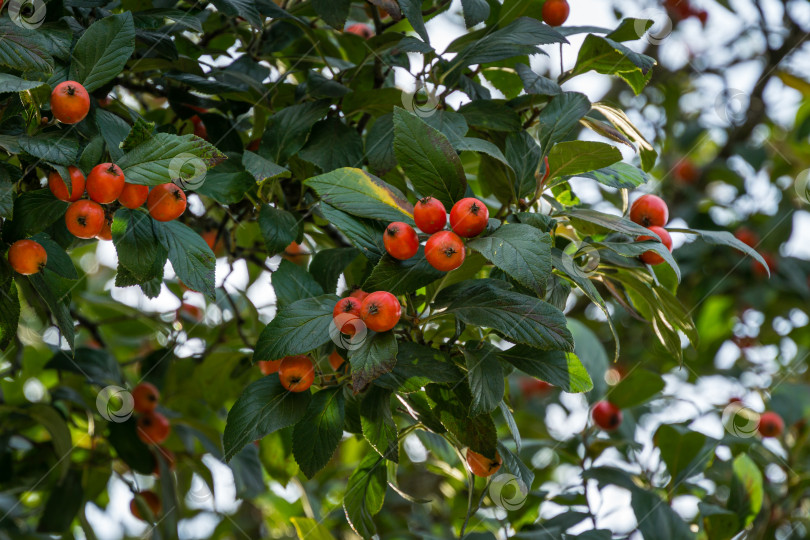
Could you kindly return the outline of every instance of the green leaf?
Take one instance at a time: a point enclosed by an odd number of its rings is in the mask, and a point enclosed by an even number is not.
[[[109,153],[113,161],[118,163],[124,154],[119,146],[127,136],[131,129],[128,123],[118,116],[104,109],[93,109],[92,112],[96,118],[96,125],[106,144]],[[89,169],[82,169],[88,172]],[[169,180],[164,178],[164,182]],[[126,180],[129,181],[129,176]]]
[[[548,155],[549,161],[550,179],[573,176],[592,171],[614,164],[622,159],[621,152],[615,147],[609,144],[593,141],[572,141],[568,142],[560,142],[554,145]]]
[[[216,258],[208,245],[198,233],[181,222],[176,221],[164,222],[153,222],[154,232],[168,253],[168,258],[175,272],[185,285],[194,290],[204,294],[211,299],[215,298],[214,283]]]
[[[481,38],[470,42],[451,62],[448,68],[447,73],[464,66],[475,64],[484,64],[518,56],[536,54],[547,54],[536,45],[568,42],[558,31],[537,20],[527,17],[521,17],[495,32],[488,33]]]
[[[354,531],[362,538],[370,538],[376,534],[376,529],[373,518],[382,508],[387,487],[387,472],[384,459],[374,452],[368,452],[349,477],[344,497],[343,505],[347,520]]]
[[[323,295],[324,291],[312,275],[300,266],[287,260],[282,260],[277,270],[271,274],[271,283],[276,295],[278,308],[280,309],[296,301],[307,298]]]
[[[306,476],[310,479],[329,462],[342,437],[345,411],[344,406],[345,402],[342,387],[324,389],[314,393],[304,415],[296,424],[293,431],[293,453],[296,461]]]
[[[415,32],[419,35],[426,44],[430,44],[429,34],[426,29],[422,13],[422,2],[419,0],[397,0],[398,3],[403,15],[407,18]]]
[[[570,77],[582,74],[592,70],[602,74],[616,75],[623,79],[638,96],[652,76],[652,68],[656,63],[654,59],[641,53],[637,53],[620,43],[609,38],[588,34],[580,50],[575,67],[571,72]]]
[[[521,494],[515,493],[513,496],[517,503],[522,497],[527,496],[532,486],[535,476],[533,470],[522,461],[519,456],[514,453],[502,443],[498,441],[498,451],[503,460],[504,467],[514,476],[521,485],[514,486]],[[498,479],[497,475],[494,480]]]
[[[392,371],[383,375],[374,381],[375,385],[393,391],[404,393],[418,392],[429,383],[456,383],[463,379],[463,373],[451,362],[447,353],[434,348],[411,342],[403,341],[398,346],[397,361]]]
[[[47,430],[51,437],[53,448],[58,460],[56,465],[60,470],[59,478],[62,482],[66,477],[70,468],[71,461],[70,456],[74,446],[72,442],[70,430],[62,414],[55,408],[49,405],[37,403],[25,409],[28,415]]]
[[[271,374],[251,383],[241,394],[229,411],[223,435],[224,458],[227,462],[246,445],[280,429],[296,424],[305,416],[312,396],[311,392],[289,392],[282,386],[277,374]]]
[[[386,252],[383,242],[383,234],[386,226],[378,222],[368,219],[357,218],[339,210],[328,204],[322,202],[319,206],[321,213],[328,223],[335,227],[346,236],[350,243],[356,247],[367,258],[372,261],[376,261],[382,258]]]
[[[488,413],[472,417],[468,416],[471,402],[471,395],[462,396],[455,392],[469,392],[465,385],[459,386],[453,386],[453,390],[433,384],[426,387],[427,395],[435,404],[432,409],[433,413],[438,417],[442,425],[464,445],[492,460],[496,455],[497,435],[494,421]]]
[[[306,353],[330,341],[330,325],[333,325],[333,309],[339,298],[331,293],[313,298],[309,298],[297,301],[280,310],[275,317],[264,329],[258,339],[254,352],[254,361],[265,360],[277,360],[286,356]]]
[[[636,369],[632,371],[617,384],[614,387],[610,394],[610,401],[619,408],[624,409],[635,407],[644,403],[663,390],[665,386],[664,381],[660,375],[643,369]]]
[[[135,47],[135,30],[131,12],[127,11],[121,14],[112,15],[96,20],[81,36],[73,49],[70,73],[70,78],[82,84],[89,93],[99,88],[121,73]]]
[[[731,490],[728,501],[728,509],[735,511],[741,523],[746,527],[752,524],[762,508],[764,495],[763,476],[756,464],[747,454],[741,453],[734,460],[732,465],[733,473],[731,485]]]
[[[639,154],[641,159],[642,168],[645,172],[649,172],[655,164],[657,157],[657,153],[652,145],[632,122],[623,110],[604,103],[599,102],[593,104],[592,108],[604,116],[611,124],[631,141],[637,145]]]
[[[351,246],[344,248],[339,248],[325,249],[317,252],[313,257],[309,268],[310,272],[321,286],[324,292],[335,293],[339,277],[346,267],[360,255],[359,251]]]
[[[343,29],[344,25],[349,14],[349,9],[351,4],[351,0],[313,0],[312,5],[315,11],[326,23],[334,28],[339,30]]]
[[[351,364],[352,386],[355,393],[362,391],[375,379],[385,373],[390,372],[395,364],[398,349],[396,337],[392,331],[377,333],[370,332],[358,348],[350,351],[348,357]]]
[[[238,16],[244,18],[249,24],[255,28],[261,28],[263,19],[255,0],[213,0],[212,2],[218,10],[232,17]]]
[[[471,28],[477,24],[485,21],[489,17],[490,11],[490,7],[486,0],[462,0],[463,13],[466,27]]]
[[[740,528],[738,519],[735,513],[719,506],[699,502],[698,505],[704,528],[710,540],[730,540],[736,535]]]
[[[166,261],[166,251],[160,243],[153,227],[154,220],[147,214],[142,212],[121,207],[115,214],[111,229],[114,243],[118,256],[119,263],[127,269],[133,277],[141,281],[146,281],[154,277],[153,269],[156,261]]]
[[[541,300],[507,289],[505,282],[489,279],[481,279],[462,282],[448,287],[440,292],[435,301],[437,309],[444,308],[466,324],[491,328],[501,333],[511,341],[528,345],[545,350],[551,349],[573,351],[573,339],[570,332],[566,327],[566,319],[562,312],[555,307]]]
[[[639,242],[594,242],[592,245],[599,248],[605,248],[624,257],[630,257],[634,258],[639,256],[647,251],[654,251],[660,255],[673,271],[678,283],[681,279],[680,269],[668,248],[662,243],[658,241],[656,236],[652,236],[657,240],[647,240]]]
[[[51,369],[71,372],[84,376],[88,382],[103,386],[114,384],[121,384],[123,381],[119,366],[115,358],[104,350],[80,347],[72,355],[62,351],[56,353],[45,365],[45,369]]]
[[[45,82],[33,80],[27,80],[11,74],[4,73],[0,73],[0,93],[8,93],[21,92],[37,88],[46,84]]]
[[[635,237],[643,235],[653,236],[653,233],[644,227],[633,222],[626,218],[596,211],[591,209],[583,208],[567,208],[562,214],[570,217],[577,230],[581,230],[587,234],[617,232],[627,234]]]
[[[539,127],[538,132],[538,139],[544,154],[548,154],[554,144],[565,139],[572,130],[579,125],[580,120],[591,108],[591,103],[584,94],[573,92],[564,92],[551,99],[547,106],[543,108],[538,118]]]
[[[497,354],[499,358],[508,362],[518,369],[531,376],[549,383],[560,388],[566,392],[577,393],[590,391],[593,387],[593,383],[586,369],[576,354],[559,351],[542,351],[522,345],[518,345]]]
[[[242,163],[245,169],[254,177],[257,182],[262,182],[265,180],[280,177],[289,177],[290,173],[287,169],[276,164],[255,153],[246,150],[243,154],[242,159]]]
[[[659,427],[654,436],[654,442],[659,449],[663,460],[671,477],[671,486],[679,483],[682,479],[690,477],[702,472],[702,469],[690,468],[691,464],[699,457],[706,441],[707,437],[701,433],[690,430],[681,426],[664,424]]]
[[[157,185],[177,180],[193,186],[202,182],[206,170],[222,162],[227,157],[209,143],[198,137],[191,135],[175,135],[167,133],[157,133],[122,156],[117,164],[121,167],[128,182],[136,184]]]
[[[668,232],[676,232],[697,235],[710,244],[731,247],[752,257],[765,267],[770,275],[770,270],[768,265],[758,251],[737,239],[733,234],[727,231],[715,231],[692,229],[673,228],[668,230]]]
[[[541,295],[544,293],[547,283],[547,278],[552,269],[551,252],[551,239],[549,234],[529,225],[521,224],[505,224],[488,236],[477,238],[468,242],[469,247],[479,252],[491,262],[523,285]]]
[[[68,531],[74,518],[82,506],[84,493],[82,485],[82,473],[78,470],[74,469],[63,479],[52,488],[44,507],[44,511],[38,523],[37,531],[43,533],[60,533]],[[66,459],[65,462],[69,465],[71,461]]]
[[[503,398],[505,389],[503,370],[498,359],[498,349],[487,342],[467,342],[464,347],[463,351],[468,371],[467,376],[472,395],[472,401],[469,414],[475,416],[492,412],[496,408]]]
[[[403,261],[396,259],[387,254],[379,261],[368,278],[363,285],[363,289],[369,292],[382,290],[387,291],[396,296],[415,291],[443,277],[447,273],[435,269],[425,260],[424,249],[421,245],[415,256]]]
[[[108,422],[109,433],[107,439],[116,452],[118,457],[123,461],[134,471],[144,475],[150,475],[153,473],[155,462],[154,456],[147,445],[143,443],[137,435],[137,423],[135,417],[131,417],[123,422]]]
[[[23,28],[15,24],[8,18],[0,19],[0,64],[21,72],[36,72],[51,73],[54,68],[54,60],[37,37],[36,31]]]
[[[17,140],[22,151],[44,161],[66,166],[75,164],[79,149],[79,144],[78,140],[68,137],[60,133],[52,132],[50,133],[42,133],[35,136],[20,135]]]
[[[188,154],[177,160],[186,160],[193,165],[197,172],[189,172],[188,176],[184,174],[178,183],[182,186],[195,189],[198,194],[209,197],[222,204],[229,205],[237,204],[244,198],[246,193],[256,186],[256,181],[253,175],[245,170],[239,162],[230,160],[219,164],[205,174],[205,167],[200,160]],[[188,179],[186,183],[183,179]]]
[[[94,166],[102,160],[105,141],[103,137],[99,136],[96,136],[84,147],[79,158],[78,167],[83,171],[91,171]]]
[[[327,528],[316,520],[311,518],[291,517],[290,520],[294,527],[298,536],[299,540],[335,540],[334,538]]]
[[[269,119],[261,140],[260,148],[258,153],[263,157],[275,163],[283,165],[304,146],[311,127],[326,114],[330,105],[322,100],[317,102],[305,103],[285,108],[277,112]]]
[[[299,151],[299,157],[316,165],[325,173],[341,167],[357,167],[362,165],[364,153],[363,141],[357,130],[350,127],[337,118],[328,118],[317,123],[313,127],[306,145]]]
[[[397,463],[399,459],[398,450],[399,443],[397,429],[391,410],[391,399],[392,392],[376,386],[372,386],[361,402],[360,416],[363,435],[379,455],[388,460]]]
[[[513,133],[521,131],[521,120],[517,112],[507,105],[487,99],[477,99],[461,107],[459,111],[464,117],[466,121],[470,126],[486,130],[497,131],[503,131]]]
[[[515,68],[523,83],[525,91],[529,94],[554,96],[562,93],[563,91],[557,83],[543,76],[534,73],[526,64],[518,63]]]
[[[301,225],[299,219],[293,214],[284,210],[274,207],[268,204],[261,207],[258,218],[258,222],[268,253],[272,255],[284,251],[286,247],[297,239]]]
[[[121,149],[126,152],[131,150],[140,144],[149,140],[154,135],[155,129],[155,124],[152,122],[148,122],[141,118],[137,118],[135,122],[127,135],[121,145]]]
[[[611,166],[579,174],[579,176],[592,179],[604,185],[620,189],[633,189],[649,181],[649,176],[639,168],[625,163],[616,163]]]
[[[14,280],[9,279],[0,286],[0,350],[4,350],[11,342],[17,334],[18,324],[20,313],[20,304],[17,286]]]
[[[49,189],[39,189],[35,191],[27,191],[14,200],[14,219],[9,223],[5,223],[3,236],[7,242],[30,236],[46,229],[55,221],[63,217],[69,204],[54,197]]]
[[[647,19],[628,18],[621,21],[618,27],[605,36],[617,42],[628,41],[632,41],[640,39],[646,32],[653,25],[655,21]]]
[[[442,133],[428,125],[417,116],[397,107],[394,111],[394,149],[398,162],[421,196],[434,196],[450,209],[455,202],[464,196],[467,184],[461,161],[449,141]]]
[[[514,189],[517,198],[532,197],[537,189],[538,180],[536,176],[542,155],[542,150],[531,136],[525,130],[507,135],[505,143],[505,152],[506,158],[515,173]]]
[[[369,173],[356,168],[341,168],[306,180],[304,184],[314,190],[324,202],[350,214],[363,218],[379,219],[386,221],[402,221],[413,224],[413,207],[401,191]]]
[[[59,329],[72,350],[75,334],[74,321],[70,313],[69,307],[71,300],[70,293],[75,282],[64,278],[46,268],[39,273],[27,277],[38,294],[49,308]]]
[[[155,8],[136,12],[133,13],[134,23],[137,28],[145,28],[157,30],[164,26],[166,18],[174,21],[180,26],[194,32],[202,32],[203,30],[201,22],[194,14],[178,9]]]

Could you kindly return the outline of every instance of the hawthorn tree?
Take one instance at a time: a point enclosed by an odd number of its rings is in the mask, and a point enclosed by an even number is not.
[[[217,0],[211,3],[57,0],[9,5],[0,18],[0,208],[4,249],[0,325],[3,349],[0,535],[10,538],[102,536],[101,507],[112,517],[115,485],[132,493],[125,533],[175,539],[201,514],[216,516],[204,537],[395,538],[730,538],[748,529],[769,537],[807,525],[802,509],[806,402],[797,381],[784,385],[774,406],[785,426],[740,404],[711,409],[731,427],[715,438],[681,420],[655,423],[655,469],[640,456],[646,419],[682,398],[664,385],[680,373],[693,384],[716,370],[712,360],[723,342],[755,337],[731,321],[764,311],[772,318],[807,301],[806,265],[773,265],[753,237],[733,233],[698,205],[704,176],[727,179],[737,150],[761,124],[772,126],[776,146],[786,135],[763,114],[747,116],[720,150],[706,150],[690,172],[678,158],[701,133],[682,129],[676,103],[652,130],[634,125],[639,107],[629,96],[679,95],[684,83],[665,68],[660,83],[647,86],[660,69],[641,41],[655,21],[628,15],[614,28],[557,25],[562,12],[537,1],[462,0],[460,8],[467,33],[441,48],[425,24],[459,7],[440,0],[318,1]],[[682,178],[674,188],[658,186],[677,217],[698,228],[668,227],[668,231],[696,240],[671,255],[665,219],[633,215],[630,203],[673,170]],[[606,525],[593,490],[603,499],[620,491],[633,511],[629,528]],[[550,411],[573,417],[577,403],[594,414],[581,431],[562,436],[544,425]],[[574,45],[577,61],[555,74],[532,68],[531,58]],[[595,74],[615,81],[606,99],[595,102],[564,84]],[[736,250],[759,266],[716,281],[700,274],[704,263],[723,275]],[[774,159],[773,178],[800,172],[802,161],[742,153],[759,169]],[[451,215],[434,230],[415,216],[415,206],[437,202]],[[239,507],[217,508],[223,463],[232,477]],[[583,179],[601,187],[602,202],[585,205],[572,186]],[[702,499],[693,516],[676,511],[678,496]],[[808,148],[806,128],[791,134],[795,155]],[[670,18],[704,18],[699,13],[666,4]],[[795,49],[800,27],[787,16],[788,39]],[[799,360],[785,363],[784,379],[803,373]],[[778,63],[793,50],[769,47],[769,61]],[[414,228],[420,246],[395,235]],[[784,465],[785,481],[767,467],[772,460]],[[416,93],[400,89],[396,77],[412,80]],[[741,370],[760,370],[753,352]],[[466,228],[471,206],[481,228]],[[776,340],[782,324],[761,339]]]

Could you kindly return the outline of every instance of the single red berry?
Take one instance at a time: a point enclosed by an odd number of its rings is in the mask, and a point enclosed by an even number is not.
[[[313,363],[307,355],[287,356],[282,360],[279,370],[279,376],[282,386],[289,391],[298,393],[308,390],[314,381],[315,372]]]
[[[414,220],[418,228],[423,232],[428,234],[432,234],[443,229],[447,222],[447,213],[445,208],[441,201],[432,197],[425,197],[416,203],[414,207]]]
[[[90,102],[89,95],[85,88],[80,84],[74,81],[65,81],[55,86],[51,94],[50,101],[51,110],[56,119],[65,124],[76,124],[86,117],[90,108]]]
[[[482,477],[489,477],[498,471],[503,462],[501,457],[496,450],[495,459],[490,459],[468,448],[466,458],[467,464],[470,470],[475,476]]]
[[[133,516],[141,520],[146,520],[146,518],[141,515],[136,498],[141,498],[142,500],[150,510],[154,518],[155,517],[159,516],[162,507],[160,500],[154,492],[150,491],[143,491],[135,495],[135,496],[130,503],[130,510]]]
[[[542,8],[542,18],[545,23],[551,26],[560,26],[565,23],[569,15],[570,9],[569,5],[566,0],[546,0]]]
[[[146,444],[161,444],[167,439],[170,432],[170,424],[167,418],[158,412],[153,411],[144,414],[139,417],[137,421],[137,434],[140,440]]]
[[[261,372],[265,375],[269,375],[273,373],[278,373],[280,366],[282,360],[272,360],[270,361],[258,361],[257,364],[259,365]]]
[[[361,300],[350,296],[341,299],[337,302],[333,310],[333,317],[336,325],[338,325],[341,333],[353,336],[357,330],[356,326],[360,324],[360,314]]]
[[[132,392],[133,401],[133,407],[136,412],[143,413],[153,412],[159,403],[160,395],[159,390],[152,384],[148,382],[142,382],[135,387]]]
[[[457,235],[467,238],[476,236],[482,232],[487,226],[489,215],[487,207],[478,199],[470,197],[462,199],[455,203],[450,213],[450,225],[452,229]]]
[[[81,198],[85,189],[85,177],[81,170],[73,166],[69,166],[68,170],[71,182],[71,190],[69,194],[66,184],[59,173],[55,171],[50,172],[48,178],[48,186],[53,195],[62,201],[73,202]]]
[[[105,214],[103,209],[98,203],[84,199],[80,199],[69,206],[65,215],[66,228],[75,236],[79,238],[86,239],[93,238],[101,232],[105,223]]]
[[[114,202],[120,196],[125,185],[125,178],[121,169],[116,165],[112,163],[102,163],[93,168],[87,178],[86,184],[86,188],[89,198],[96,202],[103,204]]]
[[[595,424],[603,430],[610,431],[617,429],[620,425],[622,421],[622,413],[620,409],[608,401],[599,401],[594,406],[592,410],[592,417]]]
[[[181,216],[185,211],[187,204],[186,196],[182,189],[172,183],[167,183],[154,186],[148,194],[147,203],[147,207],[151,216],[158,221],[165,222],[173,220]]]
[[[333,370],[337,371],[345,362],[345,360],[335,348],[330,354],[328,358],[329,363]]]
[[[648,228],[652,226],[664,227],[668,221],[668,208],[666,204],[660,197],[651,194],[647,194],[636,200],[631,207],[630,212],[630,219],[634,222]]]
[[[118,198],[118,201],[127,208],[134,209],[141,207],[146,202],[149,192],[149,187],[145,185],[126,183],[125,184]]]
[[[12,268],[18,273],[24,275],[33,275],[45,268],[47,261],[47,253],[43,246],[35,241],[27,239],[17,241],[11,245],[8,251],[8,261]]]
[[[193,133],[194,135],[208,141],[208,136],[207,129],[203,121],[198,115],[193,115],[191,119],[193,126]]]
[[[663,257],[652,249],[641,254],[639,257],[643,263],[651,265],[657,265],[663,263],[664,261]],[[672,252],[672,241],[671,237],[667,231],[661,227],[655,226],[650,226],[649,230],[655,233],[668,250]],[[654,240],[654,236],[645,235],[637,237],[637,241]]]
[[[346,27],[345,32],[354,34],[359,36],[367,40],[374,36],[374,32],[372,30],[368,25],[360,23],[356,23]]]
[[[419,239],[414,229],[409,225],[403,222],[392,222],[387,227],[383,237],[384,245],[387,252],[393,257],[400,260],[405,260],[411,258],[418,252],[419,246]]]
[[[401,305],[395,296],[389,292],[385,291],[378,291],[369,294],[362,302],[360,311],[362,320],[370,330],[377,332],[384,332],[393,328],[398,322],[401,316]]]
[[[425,256],[430,265],[439,270],[447,272],[455,269],[461,266],[465,259],[465,247],[461,238],[453,232],[449,231],[439,231],[431,236],[426,243],[425,248]]]
[[[784,422],[780,415],[774,412],[769,411],[762,414],[760,417],[758,428],[759,433],[764,437],[779,437],[782,433],[784,429]]]
[[[361,302],[370,294],[364,291],[360,288],[356,287],[350,292],[349,296],[357,299]]]
[[[694,184],[698,179],[700,175],[700,171],[690,159],[686,158],[682,158],[675,166],[673,170],[673,175],[677,181],[687,184]]]

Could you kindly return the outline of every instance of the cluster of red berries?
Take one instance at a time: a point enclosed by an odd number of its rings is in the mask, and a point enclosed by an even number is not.
[[[672,17],[678,20],[684,20],[691,17],[695,17],[704,25],[706,24],[708,17],[708,12],[702,9],[698,9],[691,5],[690,0],[664,0],[664,5],[666,9]]]
[[[752,258],[751,267],[752,271],[756,276],[764,278],[768,276],[768,270],[772,273],[776,272],[778,268],[778,262],[775,256],[771,253],[762,251],[760,254],[767,264],[768,269],[756,260]],[[755,250],[760,242],[759,235],[746,227],[742,227],[735,232],[735,237],[740,241]]]
[[[384,332],[392,329],[399,322],[401,315],[401,304],[394,295],[386,291],[379,291],[368,293],[357,288],[350,295],[339,300],[333,310],[333,319],[340,332],[347,335],[352,336],[357,332],[357,327],[360,321],[369,329],[376,332]]]
[[[168,419],[156,410],[160,397],[158,389],[150,383],[144,382],[137,385],[132,392],[134,411],[140,414],[137,419],[137,437],[147,445],[159,445],[168,438],[170,431],[170,424]]]
[[[431,235],[425,245],[425,256],[430,265],[441,271],[451,271],[461,266],[467,253],[461,237],[468,238],[479,235],[487,226],[489,215],[486,205],[476,198],[464,198],[455,203],[450,213],[450,224],[452,231],[443,230],[447,223],[447,213],[443,203],[432,197],[427,197],[417,202],[414,208],[414,220],[418,228],[423,232]],[[418,252],[420,242],[416,231],[408,224],[401,222],[394,222],[389,224],[384,234],[383,240],[386,251],[394,258],[404,260],[411,258]]]
[[[546,0],[543,5],[542,10],[542,18],[545,23],[551,26],[560,26],[565,23],[570,13],[570,9],[567,0]]]
[[[631,207],[630,212],[630,219],[634,222],[647,228],[654,233],[667,248],[671,253],[672,249],[672,240],[669,234],[663,227],[667,223],[669,215],[668,208],[665,202],[659,197],[655,195],[647,194],[636,200]],[[638,258],[646,264],[653,265],[663,264],[664,260],[659,254],[651,250],[643,253]],[[654,237],[647,235],[637,237],[637,241],[653,240]]]
[[[152,218],[158,221],[170,221],[179,217],[184,213],[187,205],[186,196],[182,189],[172,183],[160,184],[150,190],[148,186],[127,183],[121,169],[113,163],[102,163],[93,168],[86,179],[81,170],[73,166],[68,167],[71,181],[70,193],[60,174],[52,170],[48,178],[49,189],[59,199],[71,203],[66,212],[65,219],[68,230],[75,236],[82,239],[97,238],[111,241],[110,216],[101,205],[117,201],[126,208],[137,209],[145,203]],[[89,199],[81,199],[86,190]]]

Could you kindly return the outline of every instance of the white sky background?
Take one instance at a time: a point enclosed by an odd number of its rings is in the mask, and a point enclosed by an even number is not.
[[[762,43],[755,39],[736,39],[744,25],[754,23],[759,16],[749,0],[730,0],[743,14],[744,21],[712,2],[692,1],[710,12],[706,30],[693,18],[678,24],[677,31],[663,40],[659,61],[672,70],[683,66],[691,60],[699,65],[722,65],[734,51],[762,50]],[[722,377],[708,377],[691,386],[682,382],[683,373],[668,374],[665,394],[690,401],[695,405],[660,399],[660,411],[639,420],[637,439],[645,444],[639,458],[651,469],[660,461],[650,439],[660,423],[695,419],[695,406],[702,412],[692,427],[718,438],[724,432],[715,408],[733,396],[745,396],[747,405],[761,412],[765,407],[758,394],[748,393],[742,385],[733,385]],[[118,540],[124,534],[142,534],[147,528],[128,513],[129,489],[115,477],[109,483],[110,502],[105,512],[91,504],[87,514],[100,540]],[[600,495],[593,483],[588,489],[594,509],[598,508],[598,526],[620,533],[633,530],[636,519],[630,509],[628,492],[610,487]],[[735,221],[756,211],[773,215],[781,192],[772,186],[766,175],[757,175],[743,167],[749,194],[730,214],[716,213],[718,223]],[[545,421],[551,433],[558,439],[570,438],[588,422],[587,404],[581,395],[562,394],[560,400],[571,413],[559,405],[549,405]],[[705,122],[722,126],[725,103],[718,113],[717,100],[724,87],[719,77],[708,75],[697,81],[694,91],[682,97],[683,108],[703,112]],[[274,316],[274,296],[268,272],[249,288],[246,265],[239,263],[225,285],[230,292],[245,291],[252,302],[260,308],[265,322]],[[566,25],[616,26],[611,2],[604,0],[569,0],[572,12]],[[800,94],[775,80],[766,88],[765,99],[767,108],[783,125],[792,126]],[[440,51],[465,32],[460,13],[460,0],[454,0],[449,14],[434,18],[427,25],[433,46]],[[143,296],[137,288],[118,289],[110,283],[111,294],[118,300],[149,312],[176,311],[181,302],[163,286],[162,294],[154,301]],[[204,459],[213,472],[217,488],[216,511],[227,514],[238,508],[230,469],[209,456]],[[794,234],[781,253],[810,259],[810,214],[798,211],[794,216]],[[667,24],[660,0],[615,0],[627,16],[657,20],[656,30]],[[591,73],[564,84],[564,89],[584,93],[593,101],[598,101],[609,88],[608,77]],[[181,539],[205,538],[220,519],[216,514],[206,514],[181,522]],[[760,69],[755,65],[740,65],[724,74],[745,96],[755,84]],[[550,69],[552,78],[559,74],[559,47],[546,46],[549,57],[533,56],[532,67],[541,74]],[[582,201],[596,205],[601,199],[601,188],[591,181],[579,179],[571,183]],[[560,467],[558,484],[542,486],[553,491],[580,484],[578,470]],[[117,260],[111,242],[99,242],[97,253],[98,263],[115,268]],[[781,3],[777,0],[760,1],[773,28],[778,28],[781,20]],[[572,44],[564,47],[563,60],[566,69],[573,67],[583,35],[568,37]],[[791,5],[795,19],[810,27],[810,2],[794,0]],[[729,343],[718,355],[716,366],[727,367],[735,362],[741,351]],[[697,498],[681,496],[674,507],[687,518],[697,513]],[[779,351],[774,347],[757,353],[762,365],[776,369]],[[410,437],[405,451],[418,461],[425,451],[416,437]],[[403,70],[398,71],[396,80],[401,89],[413,91],[415,78]],[[796,66],[810,66],[810,54],[806,50],[791,64],[807,77],[807,70]],[[541,509],[541,515],[548,518],[564,509],[547,502]],[[709,191],[717,201],[732,194],[722,184]],[[214,510],[213,500],[202,491],[195,500],[200,506]],[[596,464],[618,464],[618,454],[608,451]],[[217,287],[229,269],[223,258],[217,264]],[[199,294],[187,292],[184,301],[199,306],[206,305]],[[805,314],[795,314],[795,326],[808,324]],[[449,100],[455,107],[467,99],[458,93]],[[200,209],[199,199],[190,196],[191,211]],[[410,55],[415,69],[421,68],[420,55]],[[217,308],[209,306],[207,317],[221,317]],[[652,136],[642,118],[634,114],[633,119]],[[786,337],[780,352],[791,351],[791,341]],[[657,189],[666,197],[667,179]],[[286,491],[292,501],[298,496],[296,489]],[[630,45],[637,50],[644,50],[644,41]],[[138,477],[139,482],[149,485],[149,477]],[[273,490],[280,494],[284,488],[274,483]],[[622,148],[626,159],[632,159],[632,153]],[[88,271],[97,261],[86,261]],[[184,353],[191,354],[194,348],[191,343]],[[676,247],[683,241],[674,234]],[[174,276],[168,266],[166,278]],[[535,466],[545,458],[538,456]],[[494,97],[499,92],[490,87]],[[767,385],[769,380],[755,381]]]

